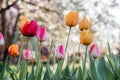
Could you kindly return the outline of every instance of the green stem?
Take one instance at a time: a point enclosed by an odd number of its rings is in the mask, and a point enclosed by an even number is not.
[[[67,50],[69,39],[71,28],[70,26],[69,31],[66,44],[65,49],[65,53]]]
[[[40,51],[38,55],[38,60],[40,56],[41,59],[41,50],[42,42],[40,42],[39,51]]]
[[[49,54],[48,65],[50,61],[50,57],[52,50],[53,42],[53,38],[51,41],[50,50],[50,54]]]
[[[28,47],[29,37],[27,37],[26,45],[26,49],[28,49]]]
[[[80,52],[80,48],[81,44],[79,44],[78,50],[78,54]]]
[[[87,54],[87,50],[88,46],[86,46],[85,59],[84,58],[83,69],[83,80],[85,80],[85,74],[86,64]]]
[[[37,56],[37,63],[36,72],[38,75],[38,71],[37,71],[40,65],[41,52],[42,41],[41,43],[40,41],[39,50]]]

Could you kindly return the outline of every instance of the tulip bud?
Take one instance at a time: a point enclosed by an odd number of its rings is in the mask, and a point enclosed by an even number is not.
[[[92,43],[93,39],[93,33],[91,31],[87,30],[83,30],[80,35],[80,43],[87,46],[88,45]]]
[[[95,44],[93,44],[90,48],[90,52],[93,57],[95,58],[100,57],[100,52],[99,47]]]
[[[24,59],[28,60],[32,60],[35,59],[35,53],[33,51],[29,50],[24,50],[22,54]]]
[[[26,36],[31,37],[35,36],[37,31],[38,25],[35,20],[29,20],[25,17],[21,17],[23,18],[20,20],[20,27],[19,28],[23,35]]]
[[[44,26],[40,26],[38,29],[36,36],[37,35],[38,40],[42,42],[42,41],[46,40],[46,28]]]
[[[18,45],[16,44],[12,44],[8,49],[8,51],[9,55],[14,56],[20,55],[19,54],[18,49]]]
[[[90,26],[91,26],[92,22],[88,17],[84,16],[80,22],[79,27],[79,28],[81,31],[85,29],[87,30]]]
[[[65,57],[65,49],[63,45],[59,45],[56,50],[55,55],[57,59],[64,59]]]
[[[76,26],[78,23],[79,17],[79,13],[77,12],[70,11],[65,17],[65,22],[67,26],[72,27]]]
[[[4,39],[2,33],[0,31],[0,46],[3,46],[4,44]]]

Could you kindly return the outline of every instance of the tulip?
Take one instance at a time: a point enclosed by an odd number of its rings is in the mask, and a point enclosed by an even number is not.
[[[80,38],[80,43],[87,46],[88,45],[92,43],[93,39],[93,33],[91,31],[87,30],[83,30],[81,33]]]
[[[84,16],[80,22],[79,27],[79,28],[81,31],[85,29],[87,30],[90,26],[91,26],[92,22],[88,17]]]
[[[72,27],[76,26],[78,22],[79,18],[79,13],[77,12],[70,11],[65,17],[65,22],[67,26]]]
[[[37,34],[36,34],[39,41],[42,42],[46,40],[46,28],[44,26],[40,26],[38,29]]]
[[[18,49],[18,45],[16,44],[12,44],[8,49],[8,51],[9,55],[14,56],[20,55],[19,54]]]
[[[38,25],[35,20],[30,20],[26,17],[22,17],[20,21],[20,27],[19,28],[23,35],[26,36],[31,37],[35,36],[37,31]]]
[[[0,33],[0,46],[3,46],[4,44],[4,38],[1,32]]]
[[[64,59],[65,57],[65,50],[63,45],[59,45],[56,50],[55,55],[57,59]]]
[[[90,48],[90,52],[93,57],[95,58],[100,57],[100,52],[99,47],[95,44],[93,44]]]
[[[23,50],[23,53],[22,54],[24,59],[29,60],[31,60],[35,59],[35,53],[33,51],[29,50]]]

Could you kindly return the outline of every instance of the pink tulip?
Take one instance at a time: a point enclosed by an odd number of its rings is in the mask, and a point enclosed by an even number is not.
[[[33,51],[29,50],[24,50],[23,53],[23,58],[27,60],[30,60],[35,58],[35,53]]]
[[[4,45],[4,39],[2,33],[0,31],[0,45]]]
[[[60,59],[64,59],[65,57],[65,49],[63,45],[59,45],[56,50],[55,54],[56,58]]]
[[[41,26],[38,28],[37,35],[38,40],[42,42],[42,41],[46,40],[46,28],[43,26]]]
[[[100,52],[99,47],[95,44],[93,44],[90,48],[90,52],[93,57],[95,58],[100,57]]]

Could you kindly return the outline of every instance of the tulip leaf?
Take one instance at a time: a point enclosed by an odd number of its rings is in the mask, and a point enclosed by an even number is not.
[[[32,70],[30,75],[27,80],[34,80],[35,79],[34,72],[34,64],[32,64]]]
[[[61,72],[63,64],[63,63],[62,59],[61,61],[59,61],[55,74],[55,80],[60,80]]]
[[[8,57],[7,55],[5,62],[3,62],[2,67],[0,74],[0,80],[3,80],[4,75],[7,63],[8,59]]]
[[[99,61],[97,67],[97,71],[99,78],[99,80],[114,80],[114,78],[112,72],[107,68],[104,58],[102,57]]]
[[[98,78],[96,70],[94,58],[92,57],[90,53],[89,53],[90,65],[90,72],[92,80],[98,80]]]
[[[20,71],[19,80],[26,80],[27,70],[28,65],[27,61],[23,60]]]
[[[78,70],[78,80],[83,80],[83,77],[81,67],[79,67]]]
[[[39,68],[38,66],[38,70],[37,68],[38,72],[36,76],[36,79],[34,80],[41,80],[42,76],[43,66],[42,63]]]

